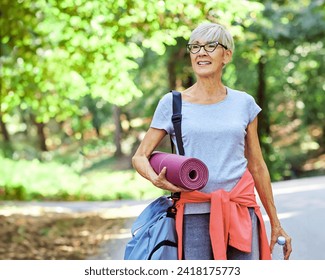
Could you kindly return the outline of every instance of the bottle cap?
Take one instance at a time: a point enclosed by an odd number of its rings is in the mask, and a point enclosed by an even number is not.
[[[285,243],[285,237],[281,236],[279,236],[277,240],[277,243],[280,245],[284,245]]]

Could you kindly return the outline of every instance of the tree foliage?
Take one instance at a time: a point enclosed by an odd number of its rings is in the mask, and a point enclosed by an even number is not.
[[[107,125],[109,137],[105,140],[112,141],[112,134],[118,130],[111,127],[116,105],[123,116],[117,116],[115,124],[120,121],[123,135],[117,135],[116,139],[123,139],[129,144],[135,143],[139,136],[136,128],[145,129],[155,106],[161,95],[173,87],[181,89],[195,82],[185,49],[191,30],[199,23],[206,21],[218,22],[228,27],[234,36],[236,44],[233,62],[225,68],[224,82],[229,86],[244,90],[253,95],[263,110],[260,119],[260,134],[265,155],[276,179],[292,176],[292,169],[299,169],[310,153],[319,155],[324,152],[324,109],[324,82],[321,77],[324,72],[324,39],[325,22],[323,10],[324,0],[274,1],[200,0],[159,1],[129,0],[13,0],[2,0],[1,5],[1,63],[0,122],[3,139],[8,141],[9,135],[22,130],[31,131],[34,124],[45,141],[55,132],[48,132],[52,121],[62,126],[68,122],[75,133],[69,134],[80,140],[85,130],[94,127],[99,138],[102,125]],[[283,127],[291,124],[292,142],[282,144]],[[301,149],[306,156],[296,164],[295,156]]]

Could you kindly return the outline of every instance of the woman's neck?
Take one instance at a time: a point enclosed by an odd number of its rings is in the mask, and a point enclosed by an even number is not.
[[[195,103],[200,103],[204,104],[215,103],[222,100],[226,97],[227,93],[227,89],[226,88],[220,80],[203,78],[198,78],[197,82],[194,85],[187,89],[183,92],[183,96],[184,100]]]
[[[211,97],[220,95],[225,94],[225,87],[221,81],[222,80],[217,79],[205,78],[199,78],[195,84],[193,85],[197,94],[202,96],[203,97]]]

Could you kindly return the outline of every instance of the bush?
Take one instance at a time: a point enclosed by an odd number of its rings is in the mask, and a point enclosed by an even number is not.
[[[104,171],[93,171],[84,175],[80,175],[70,166],[54,162],[41,162],[37,160],[30,161],[24,160],[15,161],[0,156],[0,200],[62,200],[66,201],[71,200],[104,200],[127,199],[147,199],[155,197],[162,194],[162,191],[154,187],[146,180],[134,172],[134,170],[118,171],[113,171],[108,169]]]
[[[83,180],[69,167],[52,162],[48,163],[42,163],[37,160],[30,161],[24,160],[15,161],[0,157],[0,166],[3,166],[0,170],[0,198],[4,200],[14,199],[21,200],[39,199],[48,197],[49,198],[56,198],[65,197],[66,199],[78,197],[83,184],[84,184]]]

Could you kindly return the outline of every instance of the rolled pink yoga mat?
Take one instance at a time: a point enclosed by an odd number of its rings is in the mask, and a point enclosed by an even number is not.
[[[152,167],[158,175],[164,167],[167,167],[166,178],[167,180],[175,185],[188,190],[199,190],[203,188],[206,184],[208,180],[208,168],[200,159],[193,158],[174,154],[159,152],[154,152],[151,156],[149,160]]]

